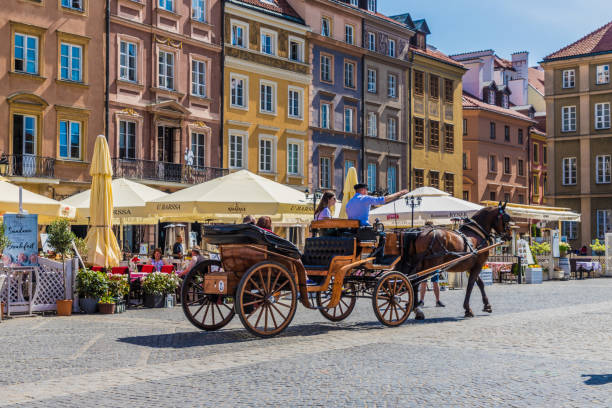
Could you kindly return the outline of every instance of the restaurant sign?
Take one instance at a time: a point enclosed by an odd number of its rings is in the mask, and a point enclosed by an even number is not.
[[[5,266],[33,266],[38,264],[38,247],[37,243],[38,215],[34,214],[5,214],[3,218],[5,227],[5,234],[11,243],[3,250],[2,261]]]

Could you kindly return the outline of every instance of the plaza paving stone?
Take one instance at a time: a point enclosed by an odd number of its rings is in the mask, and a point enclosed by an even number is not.
[[[68,318],[44,317],[11,319],[0,323],[0,343],[4,352],[0,354],[0,406],[26,407],[119,406],[141,407],[174,406],[245,406],[472,407],[557,407],[612,406],[612,279],[592,279],[583,281],[547,282],[541,285],[495,285],[486,289],[495,313],[483,313],[479,290],[473,291],[471,305],[477,317],[463,320],[463,290],[441,292],[447,308],[435,308],[433,293],[426,293],[425,322],[410,321],[398,328],[384,328],[375,318],[369,300],[359,300],[353,314],[343,323],[328,322],[317,312],[299,307],[292,325],[280,336],[263,341],[248,334],[237,318],[225,329],[214,333],[200,332],[186,321],[180,308],[131,310],[121,315],[76,315]]]

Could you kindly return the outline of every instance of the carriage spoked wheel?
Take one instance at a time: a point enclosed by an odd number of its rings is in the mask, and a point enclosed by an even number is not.
[[[184,313],[188,320],[195,326],[203,330],[212,331],[220,329],[229,323],[235,315],[235,311],[232,304],[227,301],[232,298],[226,295],[218,294],[204,294],[204,276],[212,271],[216,271],[222,268],[221,263],[215,260],[205,260],[194,267],[186,276],[183,283],[181,293],[181,302]]]
[[[297,287],[293,276],[282,264],[272,261],[263,261],[253,266],[245,273],[240,282],[236,294],[236,311],[245,328],[252,333],[261,337],[270,337],[278,334],[286,328],[293,318],[297,307]]]
[[[390,272],[382,276],[382,277],[377,283],[373,295],[372,300],[374,312],[378,320],[383,324],[389,326],[400,326],[409,316],[413,306],[414,296],[413,289],[408,279],[402,274],[398,272]]]
[[[338,322],[344,320],[350,315],[354,308],[357,300],[355,284],[349,283],[343,287],[340,302],[335,308],[325,309],[319,309],[320,313],[327,319],[334,322]],[[330,289],[324,292],[317,292],[316,296],[317,306],[325,308],[331,300],[331,288],[332,284],[330,284]]]

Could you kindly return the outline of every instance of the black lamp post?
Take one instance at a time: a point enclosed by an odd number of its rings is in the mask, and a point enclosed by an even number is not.
[[[313,218],[314,216],[315,211],[316,213],[316,206],[317,194],[321,194],[323,192],[319,189],[317,189],[313,188],[312,196],[313,206]],[[305,191],[306,200],[310,199],[309,195],[309,191],[307,188]]]
[[[420,206],[422,202],[422,198],[419,196],[420,197],[411,196],[407,196],[409,197],[405,197],[406,204],[411,208],[411,228],[415,227],[414,226],[414,210],[415,208]]]

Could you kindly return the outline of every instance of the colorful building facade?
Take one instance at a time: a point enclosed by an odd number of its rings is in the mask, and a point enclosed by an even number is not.
[[[230,1],[225,2],[225,16],[224,98],[223,165],[231,171],[245,169],[275,181],[305,190],[308,186],[310,150],[308,133],[310,84],[310,52],[307,35],[309,29],[301,18],[289,4],[283,1],[273,4],[263,1]]]

